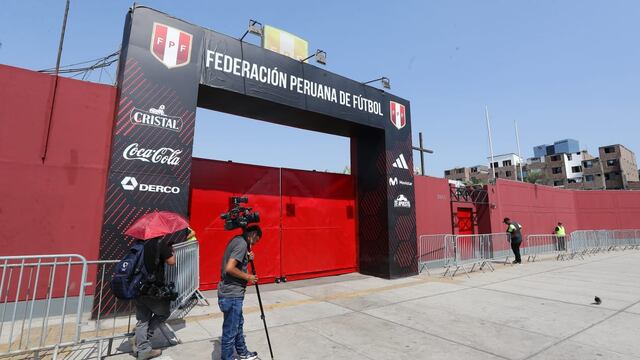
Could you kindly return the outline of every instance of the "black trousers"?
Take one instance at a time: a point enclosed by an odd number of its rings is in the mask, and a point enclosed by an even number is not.
[[[515,256],[515,260],[517,263],[521,263],[521,256],[520,252],[521,240],[517,240],[517,241],[512,240],[511,245],[512,250]]]

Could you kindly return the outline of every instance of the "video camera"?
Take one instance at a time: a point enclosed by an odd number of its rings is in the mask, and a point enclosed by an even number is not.
[[[258,212],[251,213],[252,208],[242,206],[240,205],[248,203],[248,197],[231,197],[232,208],[226,213],[221,214],[220,217],[225,221],[224,226],[225,230],[233,230],[239,228],[245,229],[249,223],[256,223],[260,221],[259,214]]]

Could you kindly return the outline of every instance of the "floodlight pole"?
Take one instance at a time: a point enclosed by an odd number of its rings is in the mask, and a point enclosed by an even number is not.
[[[494,164],[494,156],[492,140],[491,128],[490,124],[488,108],[489,107],[485,106],[485,114],[487,126],[489,142],[491,160],[491,164],[490,165],[492,169],[492,173],[494,181],[495,181],[496,177],[496,170]]]

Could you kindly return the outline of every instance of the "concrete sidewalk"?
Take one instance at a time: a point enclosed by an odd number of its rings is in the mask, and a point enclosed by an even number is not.
[[[448,359],[640,359],[640,251],[629,250],[597,255],[585,259],[559,262],[551,259],[514,266],[496,265],[496,272],[473,273],[470,279],[461,274],[454,279],[443,279],[437,275],[421,276],[390,281],[355,274],[282,284],[260,286],[275,359]],[[219,340],[223,320],[213,297],[210,306],[196,307],[185,321],[172,324],[182,344],[165,349],[161,359],[219,359]],[[248,293],[245,304],[245,332],[250,349],[258,352],[263,360],[270,358],[255,293]],[[131,360],[131,355],[123,354],[108,358],[114,360]],[[604,300],[600,306],[591,304],[596,294]]]

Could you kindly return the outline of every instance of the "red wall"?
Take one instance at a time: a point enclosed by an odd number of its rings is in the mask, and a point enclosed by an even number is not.
[[[524,234],[551,234],[558,221],[563,222],[568,232],[583,229],[613,229],[640,228],[640,191],[585,191],[560,189],[551,187],[498,179],[497,186],[489,186],[489,200],[496,206],[491,211],[491,227],[493,232],[503,232],[505,227],[502,223],[503,217],[509,217],[522,224]]]
[[[446,234],[451,233],[452,227],[452,223],[449,185],[446,179],[424,176],[414,176],[414,183],[416,203],[415,205],[416,209],[417,235],[436,234]]]
[[[0,200],[0,255],[67,253],[79,253],[90,259],[97,259],[99,238],[102,220],[106,175],[109,158],[111,131],[116,93],[115,87],[63,78],[59,79],[46,159],[41,161],[55,77],[22,69],[0,65]]]

